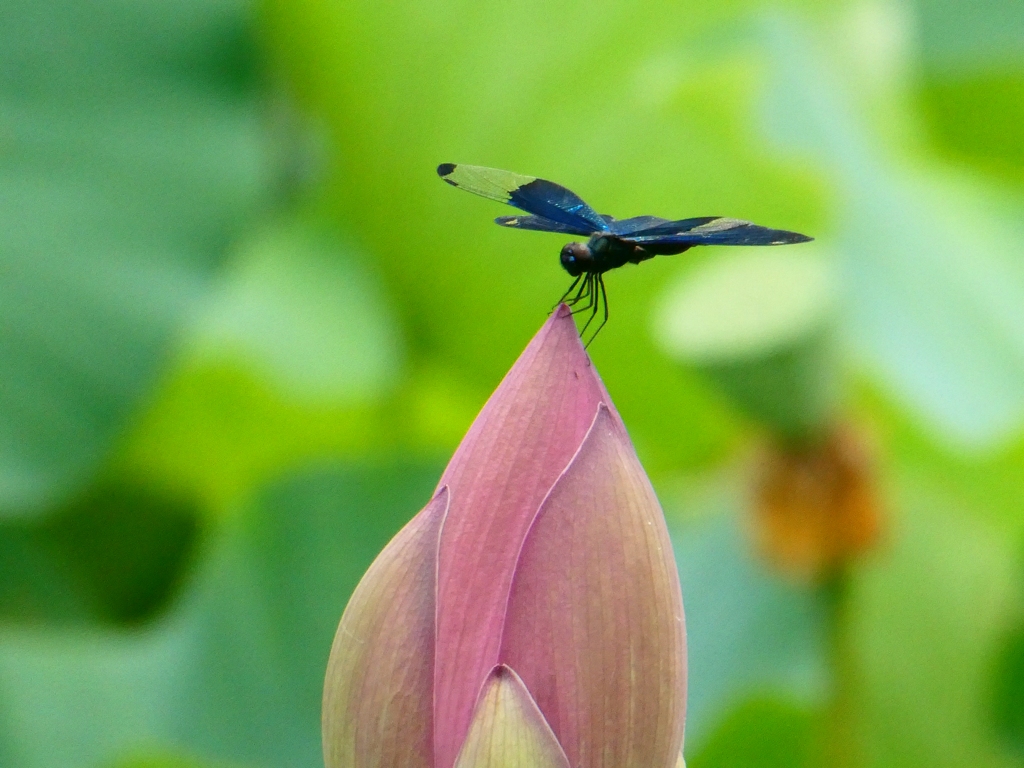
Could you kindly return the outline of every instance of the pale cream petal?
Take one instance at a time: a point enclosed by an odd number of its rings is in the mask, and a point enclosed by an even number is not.
[[[456,761],[455,768],[569,768],[565,755],[532,698],[519,677],[509,667],[499,666],[489,676],[475,711],[466,740]]]

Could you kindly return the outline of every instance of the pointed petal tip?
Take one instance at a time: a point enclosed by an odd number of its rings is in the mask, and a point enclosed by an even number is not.
[[[505,664],[497,664],[491,672],[491,677],[497,680],[510,677],[515,674],[509,666]]]
[[[467,736],[455,764],[455,768],[569,768],[568,761],[554,734],[524,683],[511,667],[500,663],[492,668],[484,683]]]
[[[618,442],[624,443],[627,449],[635,454],[631,439],[625,425],[614,406],[611,402],[600,401],[591,425],[587,433],[588,436],[602,430],[607,434],[614,437]]]
[[[450,504],[450,492],[448,484],[442,484],[436,490],[429,506],[433,508],[435,504],[443,506],[444,510],[441,513],[443,517],[447,512],[448,505]]]
[[[585,350],[579,336],[573,316],[572,310],[566,303],[561,302],[551,314],[544,326],[545,329],[556,329],[563,333],[571,333],[578,343],[581,350]]]
[[[555,319],[561,319],[572,316],[571,308],[564,302],[560,302],[552,314]]]
[[[587,367],[593,368],[590,358],[579,334],[573,315],[572,309],[562,301],[553,311],[537,336],[544,338],[544,345],[558,346],[565,352],[586,362]],[[560,347],[563,342],[567,347]],[[558,344],[551,344],[557,340]]]

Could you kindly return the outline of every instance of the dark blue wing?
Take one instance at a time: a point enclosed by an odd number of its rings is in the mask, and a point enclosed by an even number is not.
[[[577,227],[566,225],[543,217],[530,215],[522,215],[520,216],[503,216],[495,219],[495,223],[507,227],[585,236],[592,234],[592,229],[583,230]]]
[[[585,235],[609,231],[608,223],[579,197],[569,190],[553,182],[496,169],[460,164],[444,163],[437,168],[438,175],[449,184],[487,198],[506,203],[542,218],[570,228],[562,231]]]
[[[714,245],[775,245],[806,242],[814,239],[804,235],[789,231],[766,228],[746,221],[721,217],[702,217],[663,223],[622,236],[622,239],[642,245],[659,243],[670,244]]]
[[[610,217],[606,217],[609,221],[610,232],[617,235],[630,235],[665,224],[673,223],[666,219],[654,216],[639,216],[621,220],[615,220]]]
[[[696,228],[704,227],[715,222],[737,222],[739,221],[716,216],[708,216],[677,220],[667,220],[654,217],[637,217],[620,222],[616,224],[624,224],[628,222],[636,222],[637,226],[630,226],[630,232],[623,232],[631,239],[642,237],[653,237],[679,234],[692,231]],[[650,220],[650,224],[644,224],[643,219]]]

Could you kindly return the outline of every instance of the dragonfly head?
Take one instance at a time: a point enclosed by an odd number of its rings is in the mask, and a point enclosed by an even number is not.
[[[593,263],[593,255],[589,247],[585,244],[573,242],[567,244],[561,249],[560,260],[562,267],[568,272],[570,276],[576,277],[585,272],[590,270],[590,267]]]

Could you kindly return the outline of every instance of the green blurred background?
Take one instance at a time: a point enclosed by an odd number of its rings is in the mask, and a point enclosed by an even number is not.
[[[770,2],[367,0],[0,0],[0,766],[15,768],[317,767],[321,679],[335,625],[358,578],[389,537],[424,503],[464,430],[568,282],[556,259],[564,239],[492,226],[503,207],[452,191],[434,176],[439,161],[470,162],[542,176],[569,185],[604,213],[733,216],[816,235],[813,254],[835,266],[845,415],[869,436],[886,520],[883,539],[852,571],[847,599],[850,764],[869,766],[1024,766],[1024,5],[1018,0],[857,0]],[[744,532],[751,447],[765,431],[699,371],[660,352],[656,309],[670,287],[726,250],[709,249],[621,270],[608,277],[612,319],[590,350],[662,499],[676,543],[689,625],[690,694],[686,754],[691,768],[821,765],[814,743],[834,686],[827,613],[818,591],[777,575],[758,560]]]

